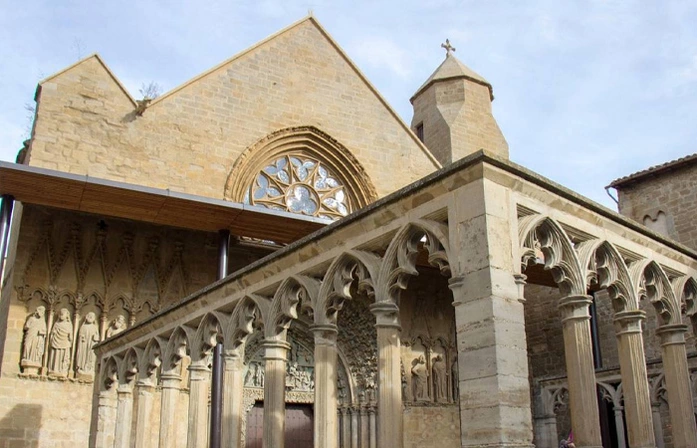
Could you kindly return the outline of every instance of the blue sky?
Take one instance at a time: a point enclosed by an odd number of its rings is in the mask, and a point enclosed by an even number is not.
[[[457,49],[455,56],[494,84],[494,113],[510,145],[512,160],[613,209],[614,205],[603,189],[611,180],[658,163],[697,152],[697,128],[694,117],[697,94],[697,1],[558,1],[436,0],[372,1],[314,0],[204,1],[33,1],[0,0],[0,160],[13,160],[28,132],[29,120],[25,105],[32,104],[37,81],[97,51],[135,97],[143,83],[154,81],[168,90],[312,12],[404,119],[409,123],[412,113],[408,99],[445,57],[440,45],[448,37]]]

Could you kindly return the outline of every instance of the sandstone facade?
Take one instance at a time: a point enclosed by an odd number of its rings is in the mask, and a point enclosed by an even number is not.
[[[310,16],[151,102],[135,102],[98,56],[90,57],[43,81],[37,92],[37,113],[33,136],[20,168],[0,166],[2,194],[15,204],[0,309],[0,447],[31,446],[156,447],[206,447],[210,425],[220,417],[222,446],[284,446],[286,417],[298,437],[308,434],[318,448],[368,448],[509,446],[553,448],[572,428],[577,446],[687,447],[695,444],[691,374],[695,375],[695,338],[686,324],[697,315],[697,254],[506,161],[508,146],[491,113],[492,86],[450,54],[414,97],[414,133],[403,123],[315,19]],[[123,219],[143,194],[164,198],[172,190],[201,207],[195,219],[185,214],[171,227],[155,225],[147,212],[140,221]],[[254,226],[279,225],[302,229],[308,219],[332,225],[287,246],[255,237]],[[121,201],[110,208],[91,203],[90,214],[69,200],[76,181]],[[43,195],[41,181],[58,181],[67,191]],[[247,222],[246,232],[228,235],[235,219]],[[270,221],[239,217],[264,208]],[[214,374],[223,377],[222,402],[217,399]],[[227,222],[215,231],[196,222]],[[678,178],[671,192],[690,188]]]

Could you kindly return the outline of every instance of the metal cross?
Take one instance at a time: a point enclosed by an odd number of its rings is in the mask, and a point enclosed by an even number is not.
[[[446,50],[446,56],[450,56],[452,52],[456,51],[456,48],[451,45],[448,39],[447,38],[444,44],[440,44],[442,45],[440,46]]]

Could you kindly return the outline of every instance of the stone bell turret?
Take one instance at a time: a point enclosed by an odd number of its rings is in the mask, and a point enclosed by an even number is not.
[[[448,40],[441,46],[446,49],[446,59],[417,91],[410,100],[413,106],[414,112],[411,128],[443,166],[479,150],[484,149],[505,158],[509,156],[508,145],[492,113],[493,89],[490,83],[465,65],[453,55],[454,49]]]

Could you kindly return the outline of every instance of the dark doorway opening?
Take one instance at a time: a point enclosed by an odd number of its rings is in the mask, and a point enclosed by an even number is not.
[[[313,448],[313,408],[312,404],[286,404],[285,429],[285,448]],[[247,415],[246,436],[246,448],[262,448],[263,430],[263,402],[257,402]]]

